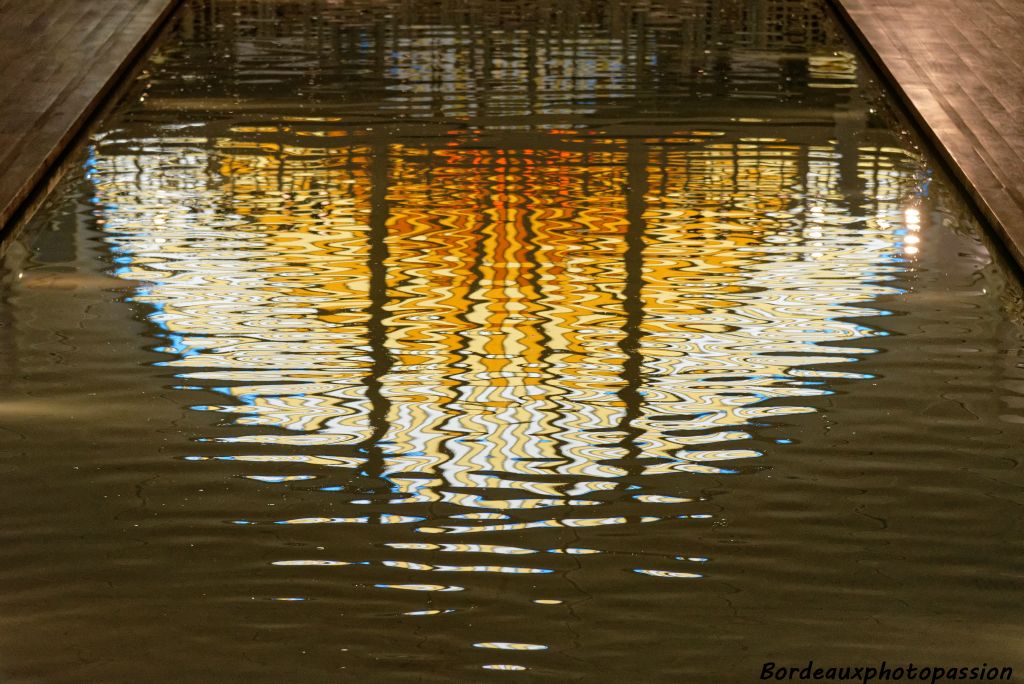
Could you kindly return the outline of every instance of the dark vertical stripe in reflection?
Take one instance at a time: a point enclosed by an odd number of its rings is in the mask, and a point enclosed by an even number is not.
[[[626,408],[618,429],[625,434],[619,446],[627,451],[621,466],[631,475],[639,475],[640,465],[636,460],[642,450],[637,441],[643,431],[634,425],[641,412],[642,355],[640,347],[644,314],[642,300],[645,234],[646,228],[644,216],[648,186],[647,159],[647,147],[637,140],[630,140],[627,145],[626,208],[627,223],[625,262],[625,285],[623,291],[623,308],[625,315],[624,334],[618,345],[626,358],[622,368],[623,387],[616,393]]]
[[[546,300],[541,280],[542,267],[539,261],[539,240],[534,225],[532,212],[536,209],[529,193],[529,185],[524,182],[523,239],[527,247],[523,262],[533,266],[526,272],[533,300],[537,308],[536,313],[531,312],[531,317],[536,319],[535,328],[539,336],[539,349],[537,373],[543,376],[550,392],[550,404],[557,407],[559,398],[565,395],[566,391],[552,382],[556,377],[550,357],[552,353],[552,341],[545,329],[543,322],[551,311],[551,306]],[[560,459],[556,462],[548,462],[547,466],[554,471],[561,466],[570,464],[572,460],[564,454],[568,444],[561,431],[544,428],[544,437],[555,443],[554,452]],[[559,408],[552,408],[559,415],[551,419],[550,425],[563,415]]]
[[[369,420],[372,432],[363,445],[367,455],[366,465],[364,471],[368,477],[378,479],[383,486],[384,455],[379,443],[389,431],[388,416],[391,407],[390,402],[382,392],[382,379],[393,367],[393,359],[387,348],[386,327],[384,320],[387,314],[388,292],[386,262],[389,257],[387,243],[390,209],[387,198],[389,178],[388,144],[374,145],[370,163],[370,200],[368,268],[369,272],[369,297],[367,329],[371,360],[370,371],[364,381],[367,387],[366,396],[370,403]]]

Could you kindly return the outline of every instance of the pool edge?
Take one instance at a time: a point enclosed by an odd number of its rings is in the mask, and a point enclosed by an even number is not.
[[[23,227],[63,174],[63,167],[70,153],[81,143],[83,135],[118,98],[118,92],[150,49],[186,0],[160,0],[162,6],[136,38],[125,42],[123,53],[101,83],[93,89],[79,87],[86,98],[83,105],[71,110],[66,122],[60,122],[57,134],[37,141],[26,141],[40,147],[40,153],[20,164],[14,163],[3,172],[13,174],[14,189],[6,196],[0,196],[0,255],[4,252],[13,237]],[[33,63],[25,65],[26,69],[38,63],[47,51],[35,50]],[[110,38],[115,37],[116,31],[110,31]]]
[[[856,17],[869,11],[851,9],[850,4],[860,0],[827,0],[829,7],[883,81],[885,86],[947,172],[1012,259],[1020,277],[1024,271],[1024,206],[1013,199],[1006,188],[1006,183],[995,174],[983,158],[984,150],[977,150],[964,133],[966,121],[955,122],[937,98],[940,94],[923,82],[914,82],[897,74],[892,63],[900,59],[900,55],[884,55],[878,46],[886,37],[872,26],[883,22],[871,17]],[[1015,183],[1019,190],[1024,190],[1024,177]],[[914,65],[906,65],[903,71],[912,70]],[[1024,91],[1024,78],[1019,85]],[[987,113],[979,107],[981,116]]]

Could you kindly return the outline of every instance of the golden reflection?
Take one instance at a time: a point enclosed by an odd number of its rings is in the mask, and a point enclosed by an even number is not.
[[[662,570],[645,569],[637,569],[636,572],[640,574],[663,578],[676,578],[687,579],[702,578],[701,574]]]
[[[476,648],[482,648],[508,650],[522,650],[526,651],[535,650],[544,650],[548,648],[546,645],[523,643],[501,642],[482,642],[473,644]]]
[[[482,669],[516,671],[524,671],[528,669],[527,667],[521,665],[509,664],[489,664],[480,666]]]
[[[900,148],[851,141],[880,139],[832,112],[858,80],[854,56],[816,39],[800,69],[761,44],[730,47],[735,92],[698,79],[684,88],[664,85],[710,66],[682,56],[658,29],[629,28],[562,41],[555,33],[495,32],[489,66],[482,67],[473,49],[482,37],[416,22],[396,31],[375,62],[371,103],[294,102],[284,86],[274,108],[204,92],[200,111],[223,105],[224,120],[114,130],[98,138],[89,163],[100,229],[114,256],[116,276],[139,283],[132,298],[154,327],[160,359],[212,421],[189,460],[230,467],[252,487],[302,493],[292,508],[229,522],[294,536],[348,533],[356,524],[383,536],[364,557],[272,561],[275,567],[326,566],[328,572],[374,571],[390,583],[364,586],[426,592],[462,591],[464,587],[407,582],[431,571],[535,576],[614,556],[600,540],[642,529],[727,524],[706,492],[706,477],[739,473],[776,446],[758,432],[769,421],[819,410],[834,381],[870,377],[852,364],[873,352],[872,338],[885,333],[862,322],[899,290],[890,283],[922,246],[914,159]],[[699,578],[677,565],[708,560],[674,549],[659,556],[666,568],[623,568],[651,578]],[[647,112],[623,113],[653,75],[665,80]],[[781,98],[813,92],[815,104],[790,125],[792,110],[771,110]],[[165,104],[177,120],[191,104],[184,98]],[[694,104],[693,93],[714,94],[708,113]],[[164,113],[156,96],[140,105],[148,116]],[[510,556],[549,562],[506,566]]]
[[[451,592],[464,591],[465,587],[451,585],[415,584],[379,584],[374,585],[379,588],[394,589],[409,591],[434,592]]]
[[[488,512],[599,504],[621,479],[647,475],[725,473],[763,451],[750,445],[751,426],[771,417],[815,411],[815,398],[830,392],[823,379],[862,375],[818,368],[853,362],[871,348],[833,345],[876,334],[851,318],[863,316],[863,304],[897,291],[883,283],[898,268],[896,248],[914,249],[920,220],[914,209],[903,210],[898,149],[866,148],[857,166],[875,204],[867,214],[850,212],[837,186],[839,154],[834,147],[791,144],[776,137],[730,136],[705,130],[638,143],[612,136],[579,143],[576,131],[553,131],[549,147],[482,148],[456,136],[454,148],[387,142],[307,148],[274,143],[280,128],[245,129],[269,140],[167,140],[163,152],[95,155],[94,177],[121,277],[143,282],[134,300],[151,307],[150,320],[164,330],[166,362],[183,378],[216,388],[229,401],[195,408],[230,415],[235,428],[215,441],[291,448],[291,452],[216,457],[240,462],[304,466],[307,472],[267,476],[273,481],[312,477],[318,468],[366,469],[371,451],[392,503],[443,502]],[[504,531],[537,527],[627,524],[626,517],[559,517],[494,524],[424,525],[420,532]],[[640,504],[686,504],[693,499],[643,491],[633,498]],[[310,517],[279,521],[284,524],[371,522],[366,516]]]
[[[409,570],[447,572],[483,572],[505,574],[545,574],[553,572],[549,569],[539,568],[500,566],[494,565],[463,566],[417,563],[406,561],[382,561],[382,566]]]
[[[397,549],[404,549],[467,553],[496,553],[504,555],[517,555],[538,553],[534,550],[516,547],[484,544],[471,544],[465,543],[453,544],[406,543],[390,542],[385,545]]]

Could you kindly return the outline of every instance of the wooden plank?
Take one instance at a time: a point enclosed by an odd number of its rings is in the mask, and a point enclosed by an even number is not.
[[[974,0],[966,4],[957,0],[830,0],[907,107],[913,117],[1022,267],[1024,263],[1024,39],[1024,3],[1017,0]]]
[[[51,170],[91,116],[180,0],[35,0],[0,0],[0,81],[6,85],[0,97],[0,231],[8,224]]]

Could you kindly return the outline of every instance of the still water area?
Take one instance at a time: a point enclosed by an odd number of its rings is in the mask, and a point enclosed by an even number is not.
[[[824,5],[811,0],[309,1],[191,0],[69,164],[69,170],[34,217],[4,245],[0,287],[0,616],[0,679],[5,682],[757,682],[766,661],[783,664],[1009,666],[1022,674],[1024,374],[1019,280],[894,109]]]

